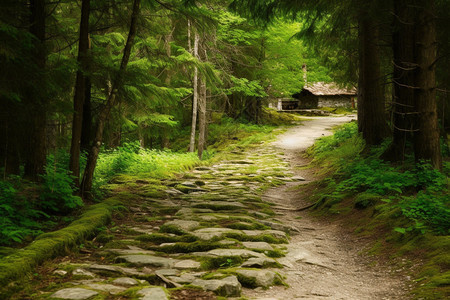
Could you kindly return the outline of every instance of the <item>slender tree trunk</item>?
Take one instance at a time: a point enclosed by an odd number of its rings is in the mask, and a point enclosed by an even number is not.
[[[203,151],[205,150],[206,142],[206,129],[207,125],[206,114],[207,101],[206,96],[206,80],[203,75],[202,77],[199,81],[199,97],[198,102],[199,118],[199,123],[198,146],[198,155],[200,159],[202,159]]]
[[[83,117],[81,137],[80,143],[80,147],[82,151],[88,151],[92,145],[92,112],[91,95],[91,91],[92,85],[90,77],[86,75],[85,80],[85,96],[83,106]]]
[[[125,73],[129,60],[137,29],[137,21],[139,13],[141,0],[134,0],[128,37],[124,48],[122,60],[119,69],[113,82],[111,91],[108,96],[105,104],[102,108],[98,117],[98,122],[92,147],[89,153],[86,167],[81,185],[81,190],[83,197],[90,199],[93,180],[93,176],[101,146],[103,137],[103,131],[111,110],[116,103],[116,97],[118,90],[123,83]]]
[[[381,64],[378,45],[379,39],[378,28],[373,19],[368,13],[363,11],[360,15],[358,20],[359,26],[359,67],[358,102],[358,128],[362,133],[367,145],[375,145],[380,144],[387,135],[388,129],[385,118],[385,106],[382,79],[380,68]]]
[[[89,45],[89,26],[90,4],[90,0],[82,0],[81,16],[79,36],[78,59],[77,57],[78,67],[76,78],[75,89],[73,102],[74,108],[72,127],[72,134],[70,154],[69,169],[74,177],[75,185],[79,187],[79,177],[80,167],[79,163],[83,120],[83,110],[86,93],[86,78],[84,74],[87,69],[87,60]]]
[[[403,161],[405,156],[405,150],[407,141],[412,141],[412,133],[414,129],[414,119],[416,115],[414,105],[414,73],[416,66],[414,62],[414,13],[411,0],[394,0],[393,43],[393,61],[394,65],[393,72],[393,114],[392,118],[393,136],[393,140],[390,146],[383,155],[383,158],[392,161]]]
[[[192,113],[191,134],[190,139],[189,152],[194,152],[195,148],[195,138],[197,121],[198,99],[198,68],[196,67],[194,68],[193,91]],[[195,34],[194,43],[194,48],[193,52],[194,57],[198,58],[198,52],[199,36],[196,30]]]
[[[440,148],[438,120],[437,116],[436,93],[436,86],[435,65],[437,57],[436,24],[436,16],[434,0],[425,0],[420,2],[417,12],[415,26],[415,51],[416,61],[418,65],[414,76],[417,89],[415,89],[414,98],[415,105],[417,112],[417,131],[414,132],[414,149],[416,161],[424,160],[431,161],[432,166],[437,169],[442,169],[442,160]]]
[[[169,126],[163,126],[161,136],[161,148],[165,149],[170,147],[169,130]],[[173,40],[173,32],[175,29],[174,27],[166,37],[165,40],[166,54],[169,59],[171,56],[171,43]],[[167,87],[171,87],[172,72],[168,69],[167,68],[166,73],[165,83]],[[170,108],[166,106],[163,109],[163,113],[167,114],[170,113]]]
[[[29,83],[31,85],[27,99],[30,103],[27,103],[29,132],[25,132],[29,137],[26,152],[26,158],[24,174],[25,178],[37,181],[39,180],[39,175],[44,173],[46,158],[46,144],[47,100],[44,91],[35,94],[36,87],[44,87],[43,74],[46,63],[45,34],[45,20],[46,16],[45,5],[45,0],[30,0],[30,33],[35,36],[33,53],[34,61],[38,70],[35,81]]]

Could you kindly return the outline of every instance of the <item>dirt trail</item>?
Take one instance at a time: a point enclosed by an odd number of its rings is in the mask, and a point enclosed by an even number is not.
[[[286,257],[278,260],[286,267],[282,271],[287,277],[286,282],[291,286],[287,289],[280,287],[273,287],[266,291],[247,290],[246,296],[262,299],[306,299],[408,299],[405,283],[407,278],[394,275],[392,269],[377,264],[376,268],[367,266],[372,262],[370,258],[366,258],[359,254],[365,245],[356,237],[347,233],[337,224],[319,220],[310,216],[308,211],[298,212],[293,211],[279,210],[279,219],[282,223],[291,225],[299,229],[301,233],[293,236],[289,243]],[[301,152],[313,144],[314,140],[322,136],[331,134],[330,127],[350,121],[356,116],[313,118],[300,126],[290,129],[272,145],[284,152],[285,159],[289,164],[295,175],[305,177],[304,184],[314,180],[313,170],[300,170],[296,167],[305,165],[309,162],[301,156]],[[268,190],[263,197],[266,201],[271,201],[283,207],[298,208],[307,206],[311,202],[302,198],[298,191],[292,188],[299,184],[292,182],[285,185]]]

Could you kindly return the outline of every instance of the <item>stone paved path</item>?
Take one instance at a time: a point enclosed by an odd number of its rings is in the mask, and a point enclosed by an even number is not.
[[[321,266],[319,261],[304,256],[309,253],[305,247],[304,239],[318,239],[317,234],[311,235],[312,228],[294,221],[296,216],[285,215],[275,208],[281,205],[293,205],[292,199],[283,200],[283,189],[272,189],[263,197],[264,191],[271,186],[292,186],[305,179],[292,173],[286,156],[281,153],[280,143],[285,143],[286,155],[295,155],[288,147],[292,141],[280,139],[277,145],[264,144],[246,151],[237,148],[227,160],[210,167],[199,167],[176,180],[164,181],[164,193],[156,192],[151,180],[143,178],[127,183],[127,188],[117,195],[127,197],[131,211],[93,241],[99,249],[88,248],[79,255],[57,261],[52,270],[52,283],[26,299],[138,299],[153,300],[176,299],[216,299],[217,295],[228,298],[265,299],[389,299],[385,298],[351,298],[344,296],[354,285],[350,284],[347,290],[340,294],[331,292],[344,280],[332,270],[339,263]],[[328,283],[326,292],[317,289],[317,280],[324,280],[326,275],[331,272],[340,280]],[[297,262],[322,270],[307,276]],[[301,127],[297,127],[296,134],[301,137]],[[305,280],[310,287],[302,286]],[[292,288],[284,287],[287,282]],[[338,253],[345,256],[345,250]],[[303,134],[307,139],[311,134]]]
[[[93,252],[89,251],[75,259],[59,264],[52,273],[68,280],[61,280],[63,286],[54,285],[50,288],[43,290],[39,298],[68,299],[214,299],[216,295],[227,297],[240,297],[243,287],[255,289],[266,289],[272,286],[285,284],[282,266],[278,261],[286,252],[289,237],[299,233],[298,229],[280,222],[271,208],[272,204],[261,199],[262,192],[269,186],[278,185],[303,179],[293,177],[280,152],[267,145],[263,145],[246,152],[237,148],[228,161],[224,161],[211,167],[199,167],[178,180],[167,181],[163,197],[154,198],[143,192],[148,187],[145,179],[136,182],[134,192],[136,197],[131,201],[133,214],[129,221],[110,229],[111,235],[100,235],[98,239],[106,239],[105,245]],[[206,293],[197,293],[181,287],[185,286],[202,288]]]

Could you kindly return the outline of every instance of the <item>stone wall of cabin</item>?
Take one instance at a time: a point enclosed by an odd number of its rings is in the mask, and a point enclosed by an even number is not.
[[[318,99],[318,107],[342,107],[351,108],[352,106],[352,100],[353,96],[341,96],[338,95],[334,96],[319,96]]]

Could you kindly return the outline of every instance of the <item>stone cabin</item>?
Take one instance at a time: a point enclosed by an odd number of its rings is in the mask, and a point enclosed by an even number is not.
[[[349,89],[345,89],[339,88],[336,84],[332,83],[316,82],[318,83],[309,84],[303,88],[301,92],[294,94],[292,100],[296,99],[297,104],[295,109],[311,109],[321,107],[342,107],[355,108],[355,101],[357,94],[355,88]]]

